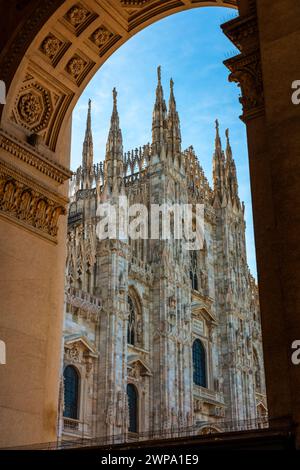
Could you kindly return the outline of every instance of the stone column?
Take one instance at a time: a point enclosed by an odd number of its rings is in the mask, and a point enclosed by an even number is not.
[[[297,438],[299,443],[300,403],[300,366],[293,365],[291,361],[291,345],[294,339],[300,339],[300,317],[299,313],[300,297],[300,272],[298,268],[300,259],[299,235],[300,229],[300,195],[299,188],[300,160],[299,156],[300,140],[300,106],[293,105],[291,99],[293,80],[300,79],[299,64],[299,52],[296,47],[300,39],[300,5],[291,0],[283,0],[279,2],[264,0],[257,2],[257,13],[254,1],[240,0],[240,11],[243,16],[222,25],[223,31],[239,49],[241,53],[237,56],[224,62],[231,72],[229,80],[238,82],[242,93],[240,100],[243,107],[242,119],[247,127],[254,222],[259,282],[268,406],[271,426],[287,423],[292,424],[297,430]]]
[[[65,206],[67,202],[65,182],[71,174],[68,170],[43,157],[36,148],[19,141],[3,131],[0,131],[0,293],[1,303],[0,326],[0,339],[5,342],[7,352],[6,365],[0,365],[0,447],[56,441],[63,313],[66,230]],[[67,161],[69,156],[68,143],[61,149]],[[69,142],[69,134],[65,142]]]

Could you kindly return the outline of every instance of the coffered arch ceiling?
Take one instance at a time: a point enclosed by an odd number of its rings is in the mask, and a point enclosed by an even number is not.
[[[19,61],[8,91],[7,103],[3,110],[1,126],[5,131],[16,136],[21,140],[42,145],[49,156],[56,151],[59,136],[63,134],[64,127],[78,98],[92,77],[110,55],[136,33],[157,20],[180,11],[203,6],[219,6],[236,8],[236,0],[215,0],[211,1],[193,0],[65,0],[53,13],[53,4],[62,2],[56,0],[42,3],[34,14],[24,25],[11,43],[6,56],[6,62],[1,64],[5,75],[11,73],[12,66]],[[19,60],[17,55],[27,46],[26,54]],[[44,22],[46,15],[49,7],[48,20]],[[24,43],[32,41],[29,47]],[[39,28],[39,18],[43,26]]]

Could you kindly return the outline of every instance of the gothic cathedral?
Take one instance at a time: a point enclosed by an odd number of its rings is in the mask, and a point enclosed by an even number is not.
[[[187,429],[199,434],[227,430],[230,422],[233,429],[249,428],[267,414],[264,375],[258,289],[249,270],[246,257],[244,205],[239,198],[236,170],[227,129],[225,153],[222,149],[217,120],[213,167],[213,189],[209,184],[192,147],[182,151],[179,118],[171,79],[169,104],[166,108],[159,67],[152,126],[152,143],[124,154],[117,104],[117,92],[113,91],[113,107],[104,163],[94,163],[91,123],[91,101],[89,105],[81,165],[72,177],[68,221],[65,304],[59,433],[63,439],[121,436],[145,436],[155,433],[161,435]],[[114,203],[117,196],[127,196],[129,204],[204,204],[204,243],[200,250],[182,250],[181,240],[97,238],[98,205],[104,201]]]

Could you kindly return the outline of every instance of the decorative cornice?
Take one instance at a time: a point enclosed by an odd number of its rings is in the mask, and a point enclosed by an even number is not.
[[[252,48],[258,46],[259,42],[259,37],[257,19],[255,15],[247,17],[238,17],[228,22],[221,25],[221,27],[224,33],[233,44],[241,51],[247,51]]]
[[[62,184],[72,176],[72,172],[70,170],[59,164],[49,160],[48,158],[31,149],[27,144],[20,142],[15,138],[4,131],[0,129],[0,147],[24,162],[35,168],[42,173],[61,184]]]
[[[59,216],[66,213],[65,206],[69,200],[54,191],[51,191],[35,181],[34,179],[24,174],[18,169],[0,159],[0,216],[5,219],[17,224],[22,227],[35,233],[44,238],[56,243],[57,241],[58,224]]]

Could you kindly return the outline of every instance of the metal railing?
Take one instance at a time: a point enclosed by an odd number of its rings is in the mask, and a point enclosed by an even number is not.
[[[214,422],[208,421],[197,422],[195,425],[183,428],[175,428],[167,429],[161,428],[146,432],[138,433],[130,433],[107,436],[102,436],[90,438],[78,435],[72,439],[59,439],[55,442],[46,443],[29,446],[18,447],[18,449],[24,448],[38,450],[54,450],[70,448],[89,447],[94,446],[98,447],[146,441],[182,438],[196,438],[202,435],[216,435],[226,433],[256,430],[260,430],[269,428],[269,421],[267,416],[259,418],[244,420],[218,420]],[[75,426],[74,420],[68,419],[68,425]]]

